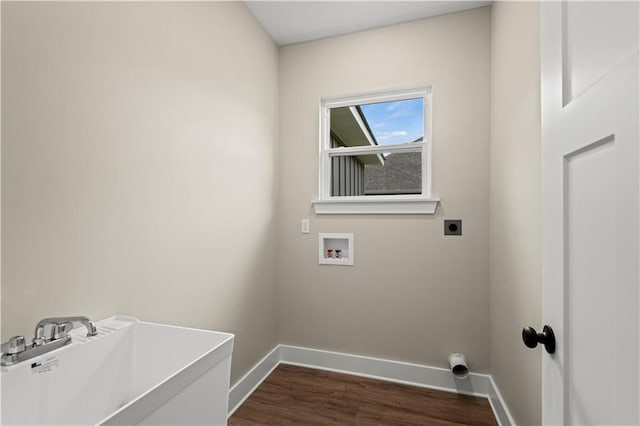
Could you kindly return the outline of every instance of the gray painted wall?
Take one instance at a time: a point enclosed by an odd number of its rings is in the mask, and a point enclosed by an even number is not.
[[[490,8],[482,8],[344,36],[282,47],[280,51],[280,144],[281,149],[278,260],[279,337],[285,343],[445,367],[450,352],[459,351],[466,354],[474,371],[489,372],[489,182]],[[400,88],[422,87],[433,86],[433,191],[443,200],[435,216],[314,216],[310,201],[317,197],[318,180],[318,111],[320,98]],[[355,266],[318,266],[318,232],[353,232],[355,236]],[[463,237],[443,237],[444,217],[463,218]],[[300,218],[311,217],[311,234],[300,234]],[[328,58],[342,66],[327,68]]]
[[[36,320],[49,315],[86,314],[97,319],[120,312],[148,320],[236,332],[232,382],[279,342],[443,366],[449,353],[457,350],[468,355],[472,370],[492,373],[519,424],[540,423],[539,353],[525,350],[518,338],[521,326],[540,323],[539,246],[539,120],[538,5],[531,3],[493,2],[495,6],[289,47],[278,49],[241,3],[4,3],[2,9],[2,335],[30,334]],[[434,85],[433,190],[443,200],[435,216],[314,216],[309,202],[317,196],[318,106],[319,97],[424,85]],[[356,265],[351,267],[317,266],[317,232],[355,232]],[[462,238],[442,237],[442,220],[447,217],[464,219]],[[311,217],[312,235],[299,234],[299,218]],[[325,66],[328,56],[347,65],[335,71]]]
[[[492,49],[491,192],[491,372],[517,423],[523,425],[533,425],[541,423],[541,351],[526,348],[521,340],[521,329],[528,324],[540,328],[541,314],[540,177],[540,113],[539,4],[534,2],[516,2],[498,1],[492,5]]]
[[[2,2],[2,335],[32,334],[36,320],[48,316],[82,314],[99,319],[118,313],[136,316],[144,320],[235,332],[232,382],[276,344],[276,281],[277,125],[277,47],[242,3],[64,2],[28,3]]]

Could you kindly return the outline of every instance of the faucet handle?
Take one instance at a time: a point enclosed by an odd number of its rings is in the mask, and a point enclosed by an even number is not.
[[[26,347],[25,342],[25,338],[22,336],[15,336],[9,339],[8,344],[6,351],[7,354],[16,354],[25,351]]]
[[[36,327],[35,334],[35,335],[32,339],[32,346],[35,347],[41,346],[48,342],[50,339],[46,338],[45,335],[45,326],[44,324]]]
[[[94,322],[92,321],[87,321],[86,327],[88,332],[87,333],[87,337],[97,336],[98,335],[97,328]]]

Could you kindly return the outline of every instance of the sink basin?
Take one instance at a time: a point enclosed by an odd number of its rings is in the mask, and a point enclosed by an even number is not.
[[[226,425],[231,358],[234,337],[232,334],[143,322],[131,317],[115,316],[96,323],[99,335],[87,338],[82,327],[71,332],[72,342],[64,347],[13,366],[3,367],[1,372],[2,424],[56,425],[121,424],[173,425],[191,424]]]

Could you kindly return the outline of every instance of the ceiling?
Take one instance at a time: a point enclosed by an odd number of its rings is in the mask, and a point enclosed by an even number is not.
[[[245,1],[245,3],[279,46],[313,40],[385,26],[489,5],[492,1],[466,1],[460,0],[438,1],[359,1]]]

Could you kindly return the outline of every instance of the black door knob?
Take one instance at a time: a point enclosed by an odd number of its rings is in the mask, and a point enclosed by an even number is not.
[[[540,343],[544,345],[547,352],[551,354],[555,352],[556,347],[555,336],[553,331],[550,326],[545,325],[541,333],[536,332],[534,328],[528,326],[522,329],[522,339],[526,346],[530,348],[534,348]]]

